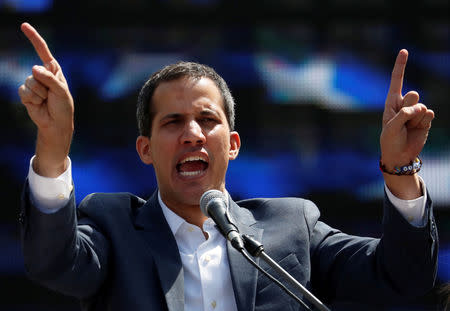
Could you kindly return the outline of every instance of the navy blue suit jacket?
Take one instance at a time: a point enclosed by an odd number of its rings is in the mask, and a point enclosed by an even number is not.
[[[135,311],[162,310],[179,311],[184,309],[183,270],[177,245],[159,205],[156,192],[147,202],[129,193],[101,194],[88,195],[76,209],[73,192],[68,204],[54,214],[43,214],[29,202],[28,188],[26,184],[22,202],[21,219],[22,237],[26,268],[30,277],[46,287],[80,299],[83,310],[131,310]],[[351,301],[374,305],[422,294],[432,288],[436,275],[437,247],[437,234],[430,201],[427,202],[428,224],[422,228],[412,227],[385,198],[384,206],[383,235],[381,239],[366,238],[347,235],[319,221],[319,211],[312,202],[298,198],[254,199],[235,202],[229,198],[230,212],[238,224],[241,233],[252,235],[264,245],[266,252],[300,282],[326,303]],[[227,249],[234,292],[239,311],[259,310],[302,310],[299,305],[255,269],[228,242]],[[264,262],[258,261],[264,269],[271,270]]]

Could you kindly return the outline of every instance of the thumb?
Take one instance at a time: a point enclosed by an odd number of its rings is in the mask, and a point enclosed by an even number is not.
[[[64,95],[65,94],[65,90],[64,86],[51,71],[46,68],[42,66],[36,66],[33,66],[32,71],[33,77],[56,94],[60,95]]]
[[[57,74],[60,69],[60,67],[58,63],[55,59],[52,59],[51,61],[44,63],[45,68],[55,75]]]
[[[403,106],[412,106],[416,105],[419,101],[419,94],[415,91],[409,91],[403,98]]]
[[[402,129],[409,120],[413,119],[416,115],[420,114],[422,109],[421,105],[417,104],[418,105],[404,107],[388,122],[389,128],[390,126],[393,131],[398,131],[402,130]]]
[[[67,84],[67,82],[66,80],[59,64],[55,59],[52,59],[51,61],[44,64],[45,68],[49,71],[61,82],[65,84]]]

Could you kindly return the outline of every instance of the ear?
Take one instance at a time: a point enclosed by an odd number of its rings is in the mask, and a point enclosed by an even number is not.
[[[139,155],[142,162],[148,165],[152,164],[153,162],[152,156],[151,153],[150,138],[146,136],[139,136],[136,141],[136,148],[137,152]]]
[[[238,133],[239,132],[233,131],[231,132],[230,133],[230,145],[229,156],[229,160],[233,160],[237,158],[240,149],[241,143],[240,137]]]

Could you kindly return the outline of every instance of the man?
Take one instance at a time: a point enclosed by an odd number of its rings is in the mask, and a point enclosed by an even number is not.
[[[137,152],[144,163],[153,165],[159,188],[147,202],[130,194],[96,194],[88,196],[76,210],[71,182],[69,152],[74,125],[74,104],[62,71],[42,38],[29,24],[23,23],[22,30],[32,43],[44,66],[34,66],[31,75],[19,89],[21,99],[38,130],[35,156],[30,163],[30,171],[24,192],[21,216],[25,262],[30,277],[52,289],[79,298],[84,310],[293,310],[302,308],[247,263],[222,237],[210,219],[202,214],[199,207],[199,199],[206,190],[217,189],[226,194],[225,176],[229,160],[234,160],[238,155],[241,143],[238,133],[234,131],[234,103],[225,81],[209,67],[193,63],[180,63],[169,66],[152,75],[143,87],[139,96],[137,113],[140,135],[136,142]],[[229,211],[236,220],[241,233],[250,234],[263,243],[268,254],[318,297],[328,303],[358,301],[374,305],[423,294],[433,286],[436,272],[437,237],[431,205],[422,180],[415,173],[419,168],[409,164],[418,156],[424,146],[434,113],[418,102],[419,98],[416,92],[401,94],[407,51],[402,49],[397,57],[383,117],[383,130],[380,140],[386,192],[383,239],[377,239],[349,236],[318,221],[319,213],[313,202],[295,198],[275,199],[252,199],[238,202],[228,199]],[[406,171],[394,175],[398,167]]]

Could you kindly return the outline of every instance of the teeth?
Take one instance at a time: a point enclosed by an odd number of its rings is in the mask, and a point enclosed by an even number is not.
[[[201,160],[199,161],[208,162],[205,159],[199,156],[191,156],[189,157],[188,157],[182,160],[180,163],[181,164],[185,163],[189,161],[196,161]]]
[[[183,176],[193,176],[198,175],[203,172],[201,171],[193,171],[191,172],[181,172],[179,173]]]

